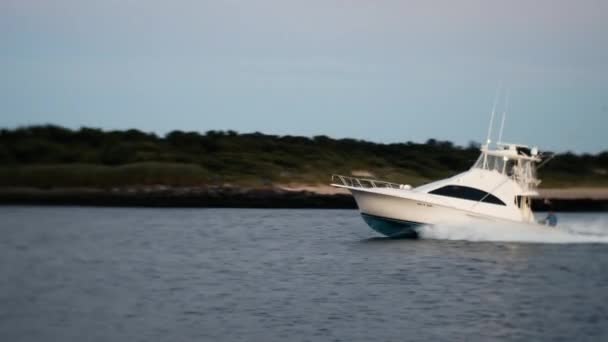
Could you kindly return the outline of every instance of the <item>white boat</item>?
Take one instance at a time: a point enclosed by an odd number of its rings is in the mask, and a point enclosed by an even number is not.
[[[481,154],[473,166],[467,171],[448,178],[413,188],[409,185],[399,184],[376,180],[337,175],[332,176],[332,186],[349,190],[352,194],[365,221],[369,226],[378,232],[389,237],[417,237],[417,227],[425,225],[450,224],[460,224],[478,221],[495,221],[522,224],[537,228],[541,225],[536,222],[531,207],[531,198],[538,195],[537,188],[540,183],[536,171],[538,166],[544,159],[538,152],[538,148],[530,148],[523,145],[499,143],[492,150],[489,142],[481,147]]]

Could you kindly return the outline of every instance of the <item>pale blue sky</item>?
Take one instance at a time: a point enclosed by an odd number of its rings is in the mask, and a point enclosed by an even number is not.
[[[0,0],[0,127],[52,123],[76,128],[84,125],[109,129],[136,128],[163,134],[173,129],[190,130],[231,129],[241,132],[349,137],[380,142],[419,141],[434,138],[462,143],[484,140],[496,86],[501,79],[512,93],[504,140],[533,144],[558,151],[597,152],[608,147],[608,0],[549,0],[525,1],[465,0],[461,1],[333,0],[190,0]]]

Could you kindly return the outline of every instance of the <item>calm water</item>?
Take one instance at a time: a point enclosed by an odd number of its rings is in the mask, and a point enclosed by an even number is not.
[[[128,209],[60,207],[0,207],[0,341],[417,341],[485,341],[492,340],[535,341],[608,341],[608,237],[608,218],[607,214],[560,215],[561,223],[568,232],[549,239],[525,236],[491,236],[476,229],[460,235],[446,228],[426,234],[427,239],[412,241],[383,240],[368,229],[354,210]]]

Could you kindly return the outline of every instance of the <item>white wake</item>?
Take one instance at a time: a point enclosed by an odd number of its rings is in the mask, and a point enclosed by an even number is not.
[[[520,242],[533,243],[608,243],[608,221],[599,219],[594,221],[573,221],[560,223],[558,227],[531,226],[522,224],[494,223],[479,223],[463,225],[440,225],[420,227],[418,230],[419,237],[425,239],[457,240],[470,241]]]

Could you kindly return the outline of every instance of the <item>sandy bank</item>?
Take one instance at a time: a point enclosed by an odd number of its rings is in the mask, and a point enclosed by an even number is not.
[[[551,199],[581,199],[604,200],[608,200],[608,188],[600,188],[580,187],[575,188],[547,189],[543,189],[539,190],[541,197]]]

